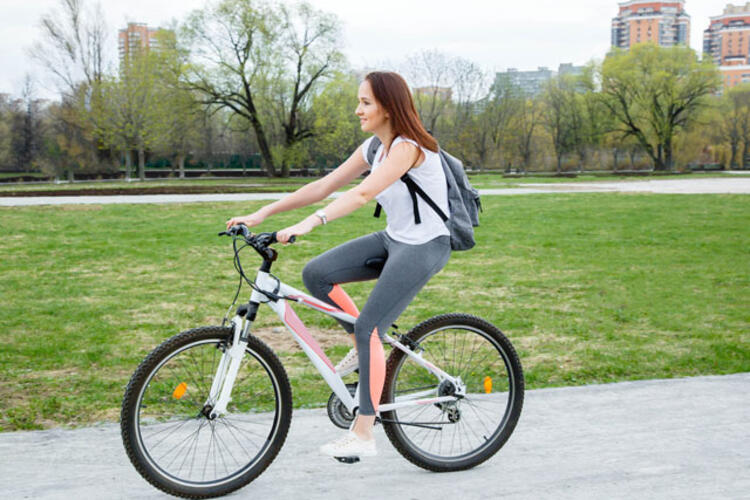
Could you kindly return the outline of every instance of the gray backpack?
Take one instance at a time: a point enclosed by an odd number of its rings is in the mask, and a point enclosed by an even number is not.
[[[421,197],[441,218],[449,229],[452,250],[462,251],[471,249],[475,244],[473,228],[479,225],[478,212],[482,208],[478,191],[471,186],[469,182],[461,161],[440,149],[439,155],[447,183],[448,193],[448,201],[450,216],[446,215],[438,206],[419,186],[408,174],[404,174],[401,179],[407,186],[413,204],[415,224],[421,223],[418,206],[417,195]],[[371,142],[366,155],[368,164],[372,165],[376,152],[382,142],[375,135]],[[379,218],[382,207],[377,203],[374,216]]]

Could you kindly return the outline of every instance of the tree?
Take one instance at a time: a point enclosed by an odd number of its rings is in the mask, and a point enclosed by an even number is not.
[[[132,151],[138,151],[138,175],[141,180],[145,179],[145,152],[159,140],[159,118],[165,97],[163,92],[159,93],[157,84],[158,70],[158,62],[157,55],[147,50],[133,55],[124,61],[121,67],[119,78],[106,78],[97,87],[97,91],[93,93],[91,104],[92,119],[96,126],[96,133],[106,145],[124,153],[126,162],[126,178],[131,179],[132,161]]]
[[[437,129],[438,120],[450,104],[450,99],[445,93],[445,89],[452,89],[455,82],[454,60],[445,54],[436,50],[425,50],[408,57],[405,67],[405,75],[415,89],[413,98],[417,110],[423,123],[427,129],[437,135]]]
[[[484,166],[492,153],[500,153],[504,148],[506,142],[510,135],[510,129],[509,125],[518,111],[520,104],[523,100],[523,96],[519,88],[508,79],[500,76],[493,84],[487,97],[478,104],[479,111],[476,122],[472,142],[477,153],[477,159],[479,167]]]
[[[641,146],[653,160],[657,170],[668,170],[673,168],[673,142],[676,132],[688,126],[699,110],[705,105],[707,96],[719,89],[720,78],[717,70],[710,61],[700,62],[695,52],[686,47],[662,48],[652,43],[634,45],[628,52],[615,51],[606,58],[602,66],[602,91],[605,103],[622,134],[635,137]]]
[[[545,106],[543,124],[551,138],[557,161],[556,170],[559,174],[562,170],[562,157],[575,149],[580,140],[580,131],[581,121],[580,110],[576,96],[576,86],[575,79],[568,76],[559,76],[548,81],[544,89],[543,100]]]
[[[0,94],[0,169],[9,167],[11,162],[11,132],[10,128],[11,112],[10,104],[7,99],[7,94]]]
[[[359,83],[354,75],[342,72],[335,75],[320,94],[316,96],[312,104],[312,110],[315,119],[314,128],[319,131],[318,139],[311,144],[309,150],[311,160],[322,167],[332,168],[337,166],[363,142],[366,136],[361,130],[359,120],[355,113]]]
[[[27,75],[24,82],[21,99],[22,107],[13,111],[10,126],[10,151],[13,164],[18,171],[30,171],[39,153],[39,143],[42,134],[39,104],[34,95],[35,91],[31,78]]]
[[[254,132],[266,170],[270,176],[277,176],[277,163],[281,163],[281,175],[288,175],[289,161],[286,151],[294,149],[299,142],[314,135],[309,122],[302,119],[309,97],[314,94],[317,86],[334,72],[344,59],[338,49],[340,37],[338,22],[335,17],[316,10],[307,4],[299,4],[292,7],[278,6],[252,0],[223,0],[191,14],[182,29],[182,35],[195,60],[185,80],[188,88],[202,92],[204,103],[229,108],[249,122]],[[269,140],[276,119],[283,132],[281,140]],[[275,142],[281,147],[278,161],[271,152]]]
[[[63,147],[73,146],[72,157],[81,158],[79,147],[87,149],[86,161],[79,165],[92,164],[98,168],[101,163],[110,160],[109,151],[97,135],[89,113],[90,100],[101,100],[97,94],[105,77],[107,55],[106,50],[109,32],[100,3],[88,7],[83,0],[58,0],[59,9],[43,15],[40,20],[41,38],[30,48],[30,54],[51,75],[61,94],[62,107],[55,109],[55,119],[66,121],[56,125],[57,130],[67,129],[62,136],[76,139],[71,142],[64,141]]]
[[[541,99],[535,96],[521,97],[522,100],[511,124],[511,136],[520,159],[524,170],[526,170],[530,167],[533,150],[533,141],[535,132],[541,121],[543,109]]]
[[[82,80],[90,87],[102,80],[104,76],[107,38],[108,29],[101,6],[98,2],[93,8],[86,8],[83,0],[59,0],[62,12],[49,12],[41,17],[40,24],[43,38],[33,45],[30,54],[56,78],[60,90],[69,97],[76,94]]]

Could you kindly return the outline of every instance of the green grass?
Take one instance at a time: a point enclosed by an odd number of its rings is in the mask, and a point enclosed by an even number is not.
[[[402,331],[435,314],[450,311],[472,312],[500,326],[520,352],[529,388],[750,371],[750,197],[739,195],[576,194],[485,197],[477,249],[454,254],[447,267],[428,284],[398,321]],[[3,430],[30,429],[116,420],[124,387],[137,364],[155,345],[178,332],[198,325],[219,324],[237,285],[229,241],[216,236],[226,218],[259,208],[257,203],[192,204],[79,206],[0,208],[0,367],[0,425]],[[274,272],[295,287],[302,287],[300,272],[306,261],[329,247],[383,226],[368,206],[349,217],[321,228],[291,246],[282,247]],[[322,406],[331,392],[299,351],[279,352],[290,374],[296,407]],[[297,306],[300,317],[312,328],[329,333],[338,327],[334,320]],[[292,224],[314,209],[309,208],[269,220],[260,229],[273,230]],[[358,304],[364,303],[372,283],[358,283],[345,286]],[[344,334],[326,350],[335,361],[349,349]],[[270,310],[262,310],[255,325],[260,330],[279,325]],[[245,266],[250,269],[258,262],[248,252]]]

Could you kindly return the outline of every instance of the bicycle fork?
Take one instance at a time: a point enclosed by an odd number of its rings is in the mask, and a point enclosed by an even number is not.
[[[231,393],[247,344],[247,335],[251,322],[236,315],[231,321],[233,328],[233,338],[231,347],[224,350],[211,386],[208,399],[204,406],[204,410],[210,407],[211,409],[206,416],[212,420],[227,413],[226,407],[231,400]]]

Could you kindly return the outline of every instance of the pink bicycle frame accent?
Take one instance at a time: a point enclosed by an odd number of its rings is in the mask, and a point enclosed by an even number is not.
[[[338,396],[350,412],[357,406],[359,388],[353,397],[350,393],[340,375],[336,373],[335,367],[292,308],[289,302],[295,301],[332,317],[354,324],[356,317],[281,282],[266,272],[259,271],[255,283],[260,289],[270,291],[284,298],[276,301],[269,301],[265,295],[254,289],[250,300],[266,304],[274,310],[332,390]],[[435,398],[435,391],[428,390],[397,398],[396,402],[379,405],[378,413],[408,406],[455,400],[454,396],[442,396]],[[415,353],[395,339],[385,334],[383,339],[394,348],[401,350],[415,362],[430,372],[439,380],[449,380],[461,388],[458,380]],[[426,396],[430,399],[420,399]]]

